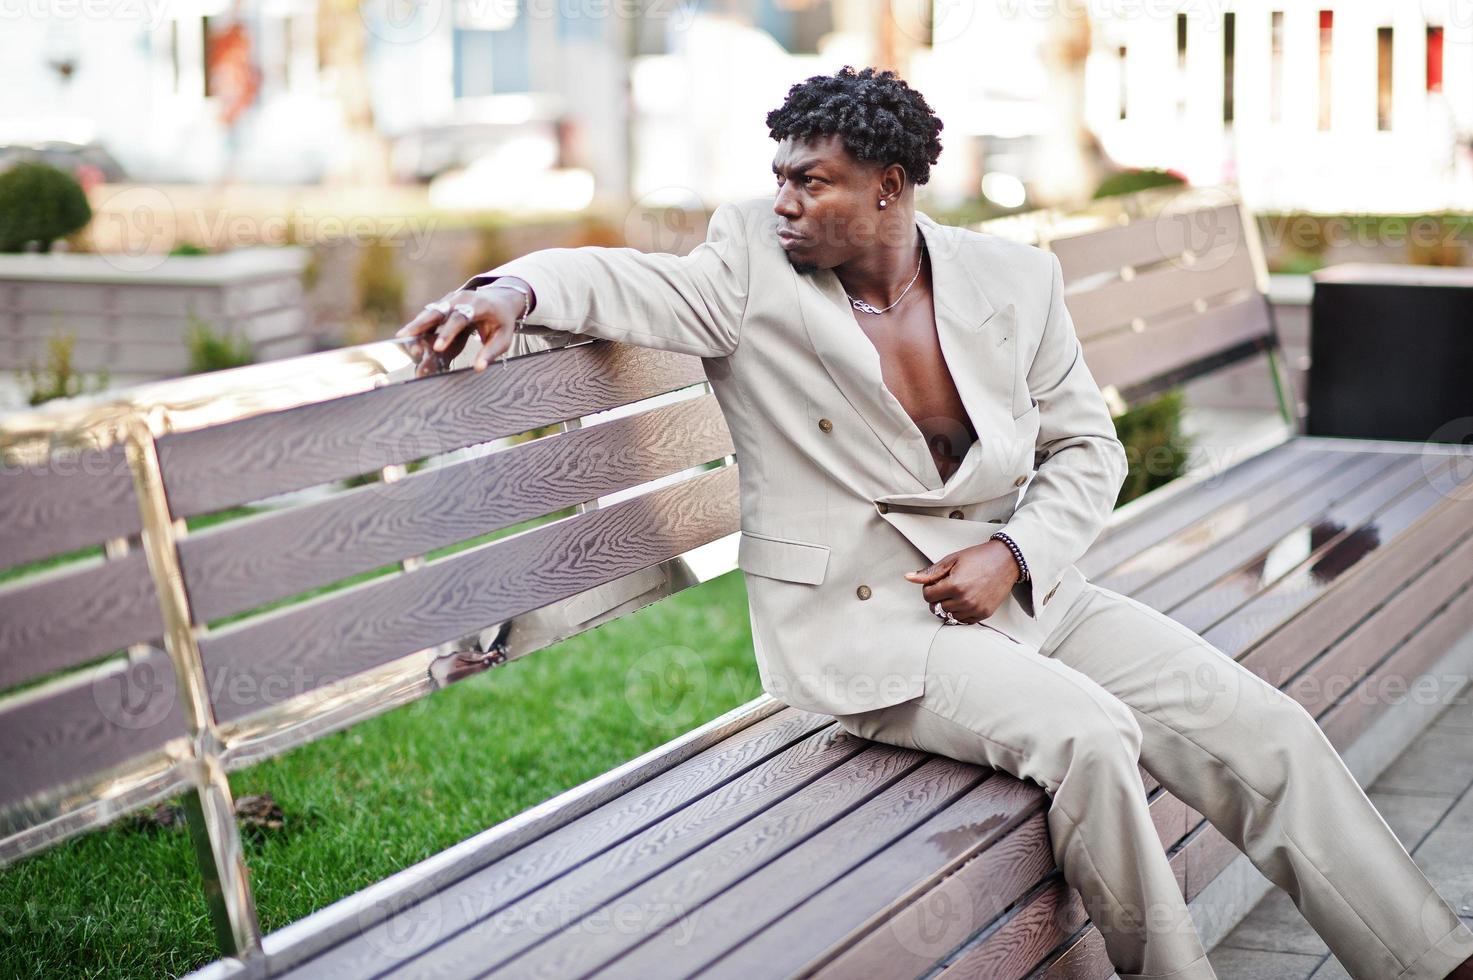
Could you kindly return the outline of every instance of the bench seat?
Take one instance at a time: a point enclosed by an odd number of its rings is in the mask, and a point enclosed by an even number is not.
[[[1039,786],[995,770],[854,738],[827,716],[796,710],[763,696],[681,739],[272,935],[264,941],[271,975],[309,978],[376,976],[517,976],[920,976],[942,965],[945,977],[1109,977],[1113,971],[1077,897],[1053,866],[1044,817],[1049,801]],[[1295,436],[1208,477],[1177,481],[1120,513],[1079,563],[1088,578],[1163,610],[1304,703],[1342,753],[1392,702],[1356,694],[1424,674],[1473,629],[1473,481],[1460,483],[1452,447]],[[1154,821],[1188,901],[1212,881],[1239,851],[1141,770]],[[235,975],[240,963],[225,959],[196,975]]]

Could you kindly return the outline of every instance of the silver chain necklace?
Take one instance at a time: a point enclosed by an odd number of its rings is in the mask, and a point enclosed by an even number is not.
[[[925,253],[924,241],[923,241],[915,274],[894,302],[883,308],[876,308],[865,301],[856,298],[845,291],[854,309],[864,313],[876,315],[881,314],[895,307],[903,298],[919,277]]]

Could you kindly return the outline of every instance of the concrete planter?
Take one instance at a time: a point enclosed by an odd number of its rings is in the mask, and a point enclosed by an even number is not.
[[[176,376],[188,372],[188,332],[192,322],[206,323],[216,334],[247,338],[260,361],[290,356],[314,350],[302,279],[311,251],[291,246],[241,248],[226,253],[196,256],[152,256],[140,263],[140,257],[74,253],[0,255],[0,367],[7,372],[46,362],[48,338],[65,332],[74,335],[73,367],[82,373],[106,368],[112,377],[137,380]]]

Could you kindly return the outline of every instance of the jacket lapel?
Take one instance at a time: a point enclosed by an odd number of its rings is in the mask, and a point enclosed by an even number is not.
[[[1013,434],[1012,416],[1004,413],[1014,402],[1016,332],[1012,304],[995,309],[966,263],[968,249],[960,237],[919,210],[915,215],[931,259],[933,303],[941,352],[978,436],[955,473],[943,485],[924,436],[883,381],[878,352],[856,320],[854,311],[836,274],[830,269],[798,274],[799,306],[810,344],[845,397],[921,489],[907,498],[920,502],[944,501],[947,491],[964,483],[999,436],[1005,439]]]

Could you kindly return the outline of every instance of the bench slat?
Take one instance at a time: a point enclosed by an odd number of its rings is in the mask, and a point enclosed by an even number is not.
[[[1258,293],[1248,293],[1245,298],[1201,312],[1147,323],[1142,331],[1122,330],[1095,337],[1085,342],[1085,354],[1092,376],[1099,386],[1113,385],[1123,393],[1164,377],[1184,379],[1195,374],[1192,365],[1209,364],[1215,356],[1243,345],[1260,342],[1271,333],[1271,324],[1265,300]]]
[[[418,650],[465,637],[478,630],[680,554],[740,529],[736,466],[726,466],[661,489],[440,559],[415,570],[368,582],[204,636],[199,644],[217,719],[231,721]]]
[[[1406,641],[1320,719],[1321,726],[1336,748],[1347,746],[1373,721],[1390,707],[1388,698],[1373,688],[1388,678],[1398,679],[1403,685],[1424,674],[1455,644],[1467,636],[1473,627],[1473,588],[1465,584],[1446,606],[1412,638]]]
[[[457,371],[385,386],[381,388],[159,438],[158,451],[174,516],[193,516],[497,439],[627,404],[706,381],[700,360],[691,356],[598,341],[508,360],[494,372]]]
[[[0,689],[8,688],[67,668],[74,667],[137,643],[154,641],[163,634],[160,610],[144,553],[135,551],[75,571],[0,591]]]
[[[568,874],[499,908],[480,910],[473,928],[462,930],[404,968],[400,975],[416,976],[428,971],[453,976],[505,967],[534,947],[541,958],[544,945],[590,914],[616,915],[621,923],[653,913],[627,899],[629,890],[660,870],[668,868],[772,807],[775,803],[811,785],[870,748],[832,724],[690,804],[578,865]]]
[[[883,918],[898,901],[927,892],[949,873],[984,854],[1000,848],[1013,851],[1012,860],[1020,864],[1041,847],[1047,852],[1047,831],[1043,816],[1044,794],[1039,786],[995,773],[961,798],[897,841],[882,854],[872,857],[804,901],[797,909],[750,936],[700,973],[704,979],[743,980],[751,976],[753,963],[762,963],[771,975],[791,976],[818,960],[827,951],[841,946],[860,924]],[[955,928],[959,918],[938,920]]]
[[[867,859],[884,855],[893,843],[989,777],[989,769],[932,755],[920,766],[862,805],[699,907],[683,909],[681,919],[645,940],[615,962],[616,971],[625,976],[687,976],[755,930],[790,913],[793,908]],[[688,932],[700,927],[700,941],[691,943]]]
[[[1300,608],[1328,588],[1339,575],[1375,550],[1382,541],[1394,538],[1439,501],[1437,489],[1428,486],[1419,462],[1413,461],[1397,467],[1362,492],[1337,503],[1313,520],[1266,546],[1258,558],[1209,591],[1199,592],[1186,602],[1173,607],[1170,614],[1215,644],[1218,636],[1216,625],[1231,611],[1245,607],[1269,585],[1263,578],[1292,576],[1301,589],[1286,588],[1280,595],[1297,597]],[[1274,547],[1302,555],[1291,570],[1283,573],[1264,572]],[[1258,637],[1273,623],[1255,623]],[[1263,614],[1256,605],[1244,614],[1257,617]]]
[[[195,616],[207,622],[538,517],[730,455],[735,451],[714,395],[708,395],[518,445],[502,451],[407,476],[391,484],[374,483],[301,506],[233,522],[180,541],[179,552]]]
[[[1127,561],[1139,551],[1160,543],[1232,501],[1249,505],[1266,494],[1270,494],[1283,476],[1307,467],[1326,470],[1337,464],[1333,457],[1341,454],[1316,452],[1301,440],[1289,439],[1264,452],[1236,462],[1222,472],[1211,474],[1193,484],[1188,492],[1178,493],[1128,518],[1110,521],[1079,561],[1079,568],[1090,578],[1104,574]]]
[[[825,955],[833,957],[815,976],[852,976],[869,971],[882,976],[921,976],[974,935],[1007,928],[1011,907],[1055,870],[1042,811],[974,859],[940,880],[917,901],[898,900],[888,915],[857,928],[853,943]],[[1009,963],[1022,975],[1066,937],[1067,933],[1053,937],[1035,936],[1042,946],[1025,945],[1004,951],[1003,959],[991,959],[988,976],[1014,975]],[[1156,794],[1149,806],[1164,851],[1176,843],[1185,831],[1183,805],[1165,792]],[[937,929],[938,923],[947,923],[948,928]]]
[[[581,866],[619,846],[668,834],[701,808],[718,820],[723,806],[703,803],[711,794],[726,793],[725,802],[741,795],[740,780],[755,785],[755,773],[788,751],[810,752],[831,744],[836,732],[832,717],[785,707],[588,813],[536,839],[460,879],[418,905],[402,907],[397,915],[367,928],[362,935],[326,951],[281,976],[294,980],[351,980],[407,962],[437,943],[453,941],[459,933],[538,889],[562,880]],[[403,923],[421,921],[423,915],[435,922],[434,930],[404,930]],[[816,742],[814,737],[826,728],[831,734]]]
[[[1306,669],[1294,677],[1286,689],[1314,715],[1324,714],[1347,693],[1347,688],[1376,672],[1378,665],[1397,652],[1405,638],[1426,632],[1433,619],[1446,613],[1441,608],[1468,587],[1473,567],[1473,530],[1469,530],[1451,550],[1440,554],[1412,584],[1389,595],[1353,633],[1337,642]]]
[[[1241,663],[1277,685],[1300,670],[1387,598],[1388,593],[1404,589],[1449,542],[1457,540],[1473,519],[1473,499],[1452,497],[1429,511],[1411,527],[1376,550],[1374,562],[1360,563],[1338,579],[1335,587],[1319,594],[1306,609],[1300,601],[1280,603],[1277,593],[1299,583],[1283,578],[1254,602],[1271,602],[1278,606],[1272,622],[1266,617],[1253,620],[1259,627],[1270,626],[1272,633],[1240,658]],[[1220,639],[1230,645],[1223,649],[1244,649],[1250,639],[1237,635],[1224,624]]]
[[[1273,495],[1247,496],[1234,506],[1223,507],[1155,545],[1143,548],[1095,581],[1163,610],[1212,584],[1218,577],[1237,567],[1257,553],[1265,540],[1272,541],[1319,514],[1323,501],[1336,500],[1359,489],[1399,461],[1385,453],[1359,453],[1334,458],[1332,467],[1308,466],[1296,469],[1281,477]],[[1177,583],[1178,576],[1188,576],[1190,581]]]
[[[1105,272],[1115,272],[1124,267],[1139,267],[1182,256],[1188,248],[1204,252],[1216,247],[1244,242],[1244,231],[1239,203],[1233,202],[1210,209],[1190,211],[1170,211],[1148,218],[1138,218],[1123,225],[1093,229],[1084,234],[1054,239],[1046,246],[1060,258],[1067,282]]]
[[[605,963],[624,952],[630,945],[823,829],[925,763],[925,753],[882,745],[868,745],[844,732],[846,740],[865,746],[856,754],[792,794],[770,799],[771,805],[739,823],[696,854],[672,864],[614,900],[620,928],[577,923],[556,933],[537,947],[531,956],[520,957],[487,973],[486,977],[565,977]],[[483,947],[489,955],[501,945],[488,942]]]
[[[1092,343],[1114,331],[1128,329],[1134,320],[1150,325],[1153,321],[1173,319],[1180,313],[1188,313],[1199,300],[1214,305],[1238,299],[1258,298],[1257,308],[1263,314],[1258,321],[1266,335],[1271,325],[1261,295],[1256,292],[1255,273],[1250,253],[1240,246],[1231,245],[1202,257],[1198,264],[1191,266],[1169,263],[1144,270],[1127,279],[1118,279],[1090,289],[1081,289],[1066,294],[1066,303],[1079,338],[1088,350]]]
[[[44,464],[33,466],[0,465],[0,554],[5,568],[96,545],[113,538],[139,534],[141,518],[124,447],[115,445],[105,449],[56,454]]]
[[[39,794],[94,778],[97,774],[162,748],[166,742],[185,733],[184,719],[176,692],[174,673],[166,653],[156,650],[130,663],[109,665],[59,690],[35,694],[0,711],[0,808],[10,809]],[[23,815],[16,815],[0,832],[2,837],[31,824]]]

